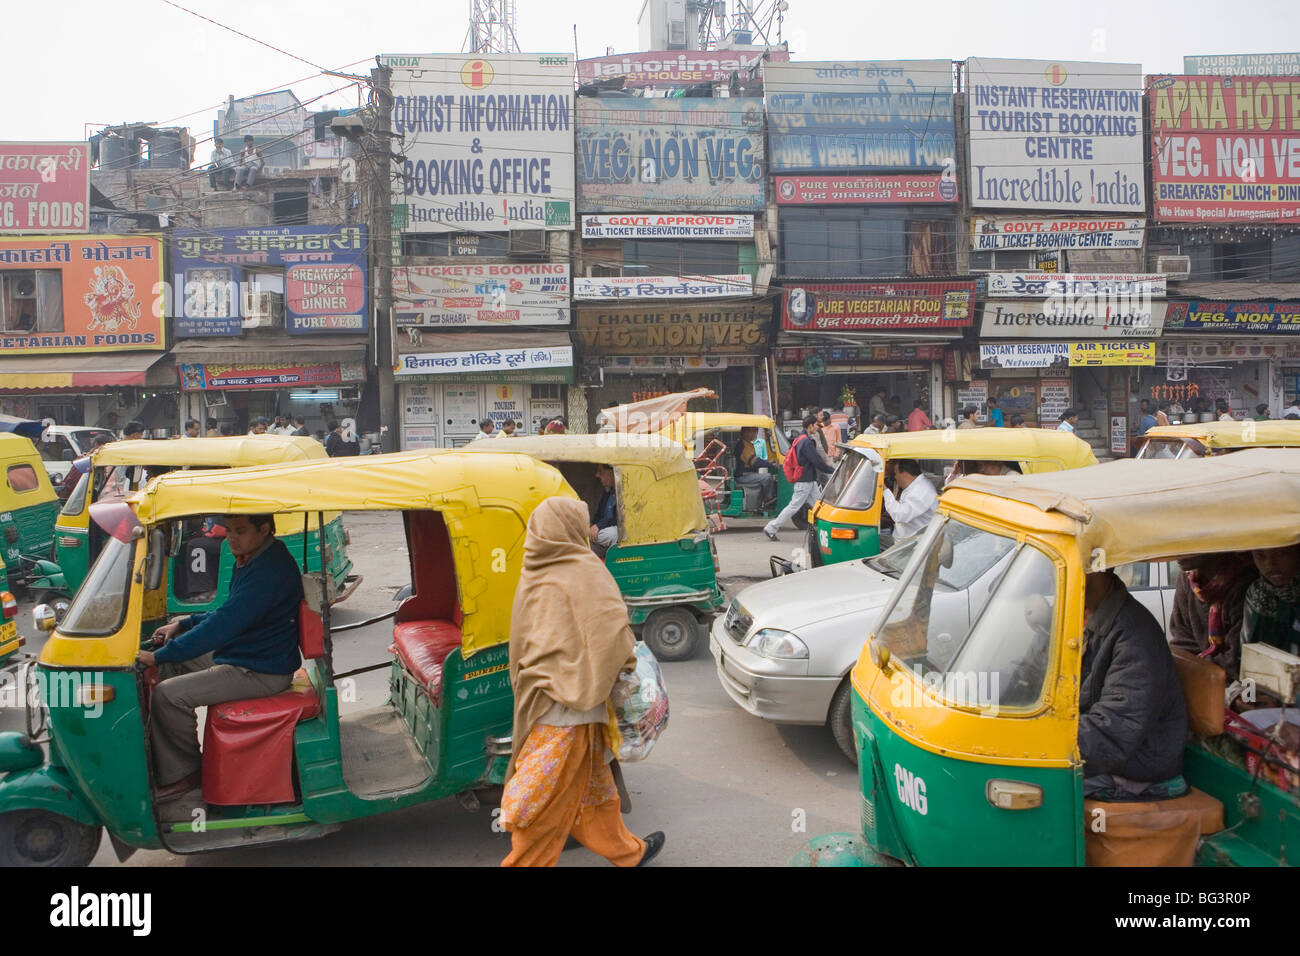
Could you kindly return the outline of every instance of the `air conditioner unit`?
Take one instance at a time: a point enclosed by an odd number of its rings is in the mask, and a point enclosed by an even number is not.
[[[508,241],[508,255],[515,257],[541,257],[547,255],[547,233],[543,230],[510,230]]]
[[[244,295],[242,328],[274,327],[283,314],[283,295],[279,293],[246,291]]]
[[[1164,275],[1169,279],[1178,280],[1184,280],[1190,277],[1190,256],[1176,255],[1178,256],[1158,256],[1156,260],[1156,271]]]

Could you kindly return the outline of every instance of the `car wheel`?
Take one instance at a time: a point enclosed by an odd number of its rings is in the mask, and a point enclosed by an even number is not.
[[[642,639],[659,661],[680,661],[688,659],[695,653],[699,638],[700,625],[694,614],[688,609],[681,607],[669,607],[657,610],[648,617],[642,630]]]
[[[41,810],[0,813],[0,866],[55,867],[82,867],[88,865],[97,852],[102,836],[102,828],[83,824],[61,815]]]
[[[850,678],[846,676],[833,697],[828,714],[828,725],[837,744],[846,757],[856,766],[858,762],[858,756],[852,728],[851,710],[852,686]]]

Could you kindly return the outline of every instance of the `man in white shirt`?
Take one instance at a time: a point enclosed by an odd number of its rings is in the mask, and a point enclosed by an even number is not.
[[[1058,425],[1056,430],[1073,434],[1079,418],[1078,412],[1071,408],[1066,408],[1062,414],[1062,419]]]
[[[254,138],[248,134],[244,139],[244,144],[240,154],[235,177],[235,190],[241,187],[252,188],[255,184],[258,176],[264,166],[264,159],[261,151],[255,144]]]
[[[886,486],[883,495],[883,507],[895,523],[894,542],[919,534],[927,525],[937,510],[938,497],[930,481],[923,477],[919,463],[911,459],[901,459],[894,462],[895,483],[899,491],[897,496]]]
[[[864,430],[864,434],[883,434],[885,429],[885,420],[886,416],[878,413],[874,415],[869,426]]]
[[[489,418],[485,417],[479,421],[480,428],[480,432],[474,436],[473,441],[486,438],[497,437],[494,433],[495,427],[494,422]]]
[[[1282,411],[1281,418],[1285,420],[1293,418],[1300,419],[1300,403],[1295,403]]]
[[[226,148],[222,139],[218,138],[214,142],[214,147],[211,153],[210,176],[209,174],[210,185],[213,190],[219,190],[218,181],[224,183],[224,190],[233,190],[235,172],[233,156],[230,150]]]

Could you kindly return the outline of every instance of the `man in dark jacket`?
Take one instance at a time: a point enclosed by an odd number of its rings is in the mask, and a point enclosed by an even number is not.
[[[1229,553],[1186,556],[1180,560],[1168,629],[1170,646],[1207,657],[1225,670],[1229,683],[1238,677],[1245,596],[1257,573],[1249,554]]]
[[[1113,571],[1087,574],[1085,589],[1085,618],[1078,740],[1084,767],[1084,795],[1095,799],[1117,801],[1162,799],[1180,796],[1188,790],[1182,774],[1183,749],[1188,731],[1187,713],[1179,679],[1161,625],[1128,591]]]
[[[800,510],[809,508],[816,498],[818,489],[816,478],[818,472],[833,474],[833,469],[822,456],[816,445],[816,434],[819,428],[817,416],[808,414],[803,420],[804,434],[797,437],[788,454],[795,454],[800,474],[794,485],[792,496],[786,507],[764,527],[764,533],[772,541],[778,541],[777,533],[784,523]]]
[[[303,591],[299,568],[285,545],[275,538],[273,515],[226,515],[226,540],[236,561],[226,602],[215,611],[183,617],[154,631],[156,651],[140,650],[137,660],[146,665],[159,665],[159,680],[150,700],[150,735],[155,766],[156,798],[159,802],[188,795],[200,785],[201,757],[196,734],[195,708],[234,700],[271,696],[288,689],[301,662],[298,644],[298,617]]]

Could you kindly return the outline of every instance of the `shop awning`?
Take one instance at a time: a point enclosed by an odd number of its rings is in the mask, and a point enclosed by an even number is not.
[[[175,373],[171,366],[163,361],[163,353],[123,351],[90,355],[0,356],[0,392],[34,390],[83,390],[96,387],[175,386]]]
[[[258,336],[254,339],[238,340],[223,337],[178,340],[174,345],[171,354],[175,365],[189,364],[237,365],[282,362],[290,359],[300,362],[341,361],[365,361],[368,336],[335,336],[285,335]]]

